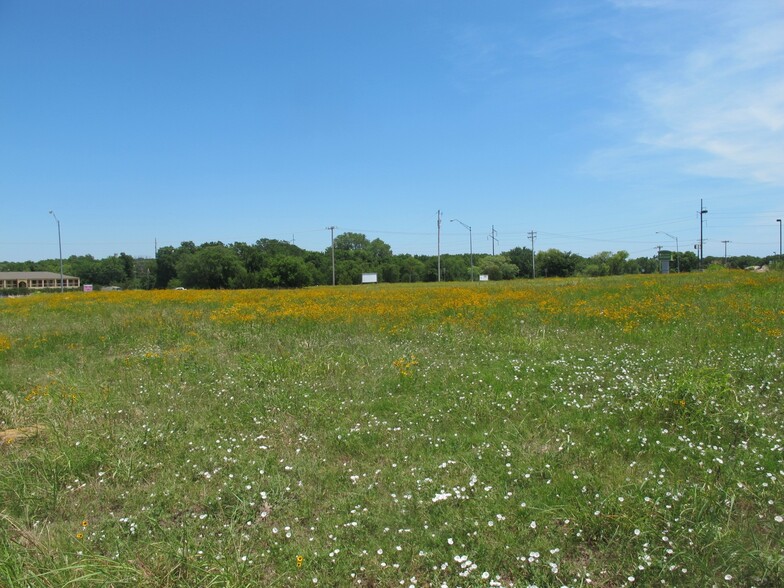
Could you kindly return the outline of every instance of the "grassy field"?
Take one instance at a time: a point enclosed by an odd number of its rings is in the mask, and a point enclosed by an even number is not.
[[[177,291],[52,294],[0,300],[0,586],[449,586],[784,586],[784,336],[784,275],[710,272],[702,274],[470,284],[316,288],[297,291]]]

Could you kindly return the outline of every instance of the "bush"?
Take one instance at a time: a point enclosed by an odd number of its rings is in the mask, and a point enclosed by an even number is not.
[[[706,269],[706,271],[712,272],[723,271],[727,271],[728,267],[727,269],[724,265],[717,263],[711,263]]]
[[[770,262],[768,266],[770,271],[784,271],[784,260],[778,260]]]

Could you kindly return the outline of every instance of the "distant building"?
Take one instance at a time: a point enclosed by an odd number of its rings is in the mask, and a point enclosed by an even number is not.
[[[60,273],[40,271],[33,271],[31,272],[0,272],[0,289],[9,289],[24,288],[36,290],[37,289],[60,289]],[[73,276],[63,275],[63,287],[67,289],[80,289],[80,278]]]

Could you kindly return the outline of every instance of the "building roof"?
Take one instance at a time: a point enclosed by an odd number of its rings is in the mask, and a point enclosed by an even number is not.
[[[60,274],[55,272],[41,271],[28,271],[26,272],[0,272],[0,280],[28,280],[37,279],[41,280],[52,279],[60,280]],[[75,276],[63,275],[63,278],[68,279],[79,279]]]

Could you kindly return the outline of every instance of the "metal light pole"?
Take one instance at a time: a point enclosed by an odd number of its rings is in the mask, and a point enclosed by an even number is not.
[[[61,237],[60,222],[53,211],[51,209],[49,212],[53,217],[57,223],[58,231],[59,258],[60,268],[60,278],[61,294],[64,290],[64,284],[63,265],[62,252]]]
[[[657,234],[664,234],[669,237],[675,240],[676,244],[677,271],[680,273],[680,258],[679,251],[678,238],[679,237],[670,235],[670,234],[663,231],[656,231]]]
[[[450,222],[457,222],[466,228],[469,232],[470,257],[471,277],[471,281],[474,282],[473,274],[474,276],[473,269],[473,261],[472,238],[472,230],[470,226],[457,219],[451,219]]]
[[[780,240],[779,238],[780,243],[779,252],[779,257],[782,258],[782,219],[776,219],[779,225],[779,234]]]

